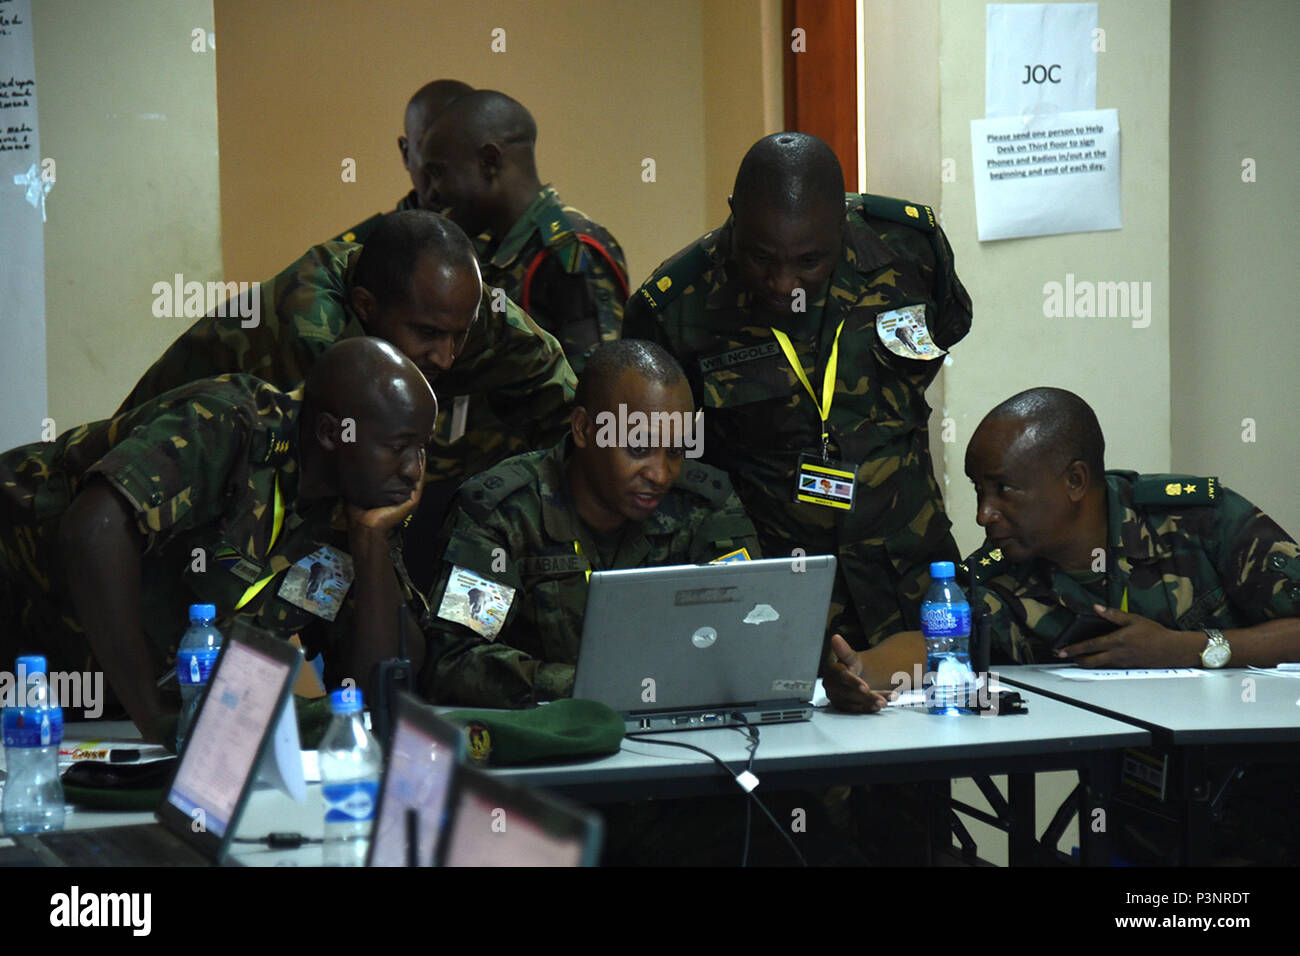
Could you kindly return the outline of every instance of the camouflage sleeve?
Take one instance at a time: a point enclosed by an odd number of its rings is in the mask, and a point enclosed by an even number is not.
[[[460,508],[454,508],[448,523],[447,541],[441,573],[428,598],[424,626],[429,655],[419,677],[419,692],[434,703],[517,708],[531,705],[537,700],[568,696],[572,690],[574,667],[540,661],[541,643],[519,613],[527,595],[523,592],[516,562],[510,558],[507,534],[478,523]],[[467,617],[456,605],[456,594],[447,594],[452,575],[464,570],[512,590],[511,604],[505,619],[494,633],[484,634],[462,622]]]
[[[966,336],[970,329],[972,321],[972,301],[956,273],[952,249],[941,227],[936,226],[935,244],[938,254],[936,277],[936,298],[938,302],[938,317],[929,330],[939,348],[949,349]]]
[[[517,428],[534,448],[550,447],[567,432],[577,379],[556,338],[542,329],[509,298],[495,297],[487,290],[463,351],[451,369],[437,377],[436,388],[444,395],[484,395],[499,418]]]
[[[722,507],[715,509],[710,508],[692,536],[690,560],[694,563],[706,563],[743,549],[751,560],[759,560],[762,556],[757,533],[737,495],[732,490]]]
[[[1216,510],[1215,535],[1215,563],[1228,598],[1243,620],[1255,625],[1271,619],[1300,616],[1300,547],[1279,525],[1246,499],[1226,488],[1221,488],[1223,496]]]
[[[623,310],[623,323],[622,328],[623,338],[650,340],[673,352],[672,346],[655,313],[638,288],[629,298]]]
[[[346,324],[346,273],[360,246],[332,241],[314,247],[275,277],[238,293],[239,285],[233,282],[224,284],[231,298],[185,331],[145,373],[118,410],[117,415],[137,407],[171,389],[204,378],[229,373],[250,373],[283,390],[302,382],[315,357],[339,337]]]
[[[559,260],[553,256],[543,259],[530,285],[529,312],[543,325],[554,331],[575,374],[580,374],[591,351],[602,342],[616,341],[621,335],[626,282],[600,254],[586,254],[584,249],[582,272],[566,272]]]
[[[146,538],[146,553],[155,550],[180,532],[196,528],[220,516],[225,499],[223,493],[228,475],[248,452],[249,423],[237,408],[208,394],[188,394],[170,400],[167,395],[135,413],[128,422],[140,422],[86,471],[86,477],[101,475],[129,502],[139,529]]]

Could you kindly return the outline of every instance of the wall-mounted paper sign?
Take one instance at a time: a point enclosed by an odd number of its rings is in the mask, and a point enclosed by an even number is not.
[[[980,241],[1121,228],[1119,129],[1117,109],[1057,113],[1036,118],[1009,117],[971,121],[971,133],[978,237]]]
[[[986,43],[986,97],[985,118],[1012,116],[1035,116],[1096,108],[1096,52],[1095,33],[1098,23],[1097,3],[1048,3],[1040,4],[987,4]]]

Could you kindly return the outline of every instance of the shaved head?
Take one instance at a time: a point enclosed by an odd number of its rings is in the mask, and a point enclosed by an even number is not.
[[[477,274],[477,260],[471,241],[456,224],[441,215],[423,210],[405,210],[384,215],[367,240],[356,262],[353,284],[368,290],[382,307],[409,301],[412,293],[412,282],[418,262],[426,255],[451,268]]]
[[[430,124],[437,116],[458,99],[473,91],[473,87],[463,82],[450,79],[440,79],[431,82],[420,88],[409,100],[405,110],[404,121],[404,132],[413,145],[417,145]]]
[[[732,200],[734,209],[769,208],[784,212],[827,212],[833,215],[842,215],[844,204],[844,179],[838,158],[828,144],[817,137],[800,133],[786,132],[769,135],[758,141],[743,157],[735,182]]]
[[[464,137],[472,148],[489,143],[495,144],[505,152],[512,149],[520,149],[531,155],[537,141],[537,126],[531,113],[517,101],[503,93],[492,90],[477,90],[459,97],[440,113],[429,129],[438,131],[435,135],[458,135]]]
[[[1056,468],[1065,468],[1070,462],[1078,460],[1087,464],[1093,480],[1099,480],[1104,471],[1104,438],[1094,411],[1081,397],[1067,390],[1051,387],[1037,387],[1019,393],[1000,403],[985,416],[985,420],[1016,421],[1023,425],[1022,437],[1018,444],[1027,452],[1043,457]]]
[[[304,440],[304,474],[310,470],[313,484],[364,510],[402,504],[416,491],[424,474],[426,449],[431,438],[437,411],[437,401],[422,372],[389,342],[373,337],[353,337],[336,342],[317,358],[305,383],[301,423]]]
[[[575,403],[588,409],[592,414],[611,408],[611,397],[615,385],[625,373],[631,371],[648,381],[663,385],[673,385],[686,382],[684,371],[676,359],[661,346],[651,341],[634,339],[623,339],[599,345],[591,354],[577,388]]]

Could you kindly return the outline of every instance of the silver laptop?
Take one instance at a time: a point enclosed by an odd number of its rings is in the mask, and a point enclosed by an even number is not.
[[[623,715],[628,731],[665,731],[752,723],[761,724],[809,719],[812,709],[810,701],[826,641],[826,624],[836,563],[831,555],[701,565],[674,566],[592,573],[572,696],[603,702]]]
[[[256,777],[257,768],[271,743],[280,709],[285,706],[302,660],[302,652],[289,643],[237,624],[227,636],[176,770],[157,812],[158,823],[13,836],[15,843],[29,851],[38,863],[59,866],[102,866],[211,865],[223,862]]]

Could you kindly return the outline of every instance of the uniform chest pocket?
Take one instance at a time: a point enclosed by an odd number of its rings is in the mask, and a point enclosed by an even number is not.
[[[531,590],[531,601],[535,627],[542,658],[550,663],[576,664],[582,629],[582,619],[587,597],[586,575],[580,572],[539,582]]]

